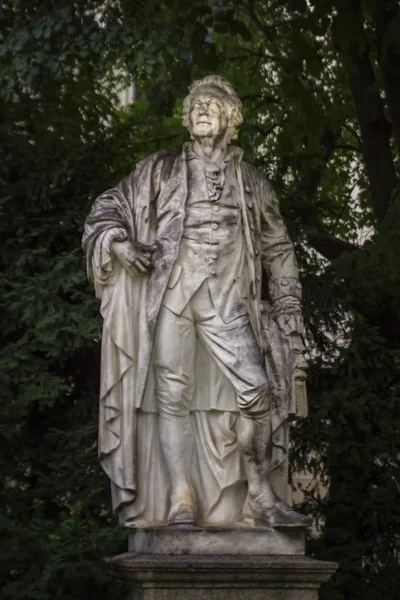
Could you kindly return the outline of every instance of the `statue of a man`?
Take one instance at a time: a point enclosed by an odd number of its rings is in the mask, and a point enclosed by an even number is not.
[[[275,493],[271,482],[274,424],[273,414],[287,418],[288,410],[271,401],[271,380],[278,370],[265,368],[272,346],[262,313],[261,292],[262,267],[268,280],[270,316],[280,337],[301,334],[300,286],[294,250],[279,211],[278,202],[264,174],[242,160],[242,149],[229,145],[242,121],[241,102],[231,85],[221,76],[209,76],[193,83],[183,106],[183,125],[189,129],[192,141],[186,144],[181,155],[166,151],[157,152],[140,162],[132,174],[96,200],[86,221],[83,244],[87,257],[89,275],[101,300],[103,319],[99,449],[101,462],[112,482],[113,505],[124,523],[146,524],[164,522],[171,524],[204,522],[231,487],[239,481],[246,486],[246,498],[239,494],[240,510],[220,509],[215,521],[246,520],[272,527],[308,527],[312,520],[296,512]],[[294,366],[282,365],[276,388],[284,387],[285,370]],[[226,448],[235,448],[235,463]],[[208,488],[218,489],[207,501]],[[192,459],[196,444],[197,460]],[[197,411],[196,422],[190,417]],[[235,502],[231,497],[226,506]]]

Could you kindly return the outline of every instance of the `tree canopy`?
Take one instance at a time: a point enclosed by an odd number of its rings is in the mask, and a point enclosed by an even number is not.
[[[317,558],[339,561],[341,569],[322,591],[322,600],[395,600],[400,583],[399,492],[400,199],[399,194],[400,127],[400,7],[395,0],[164,0],[4,0],[0,3],[1,211],[1,311],[4,342],[0,353],[1,531],[0,598],[39,600],[109,597],[109,578],[102,565],[102,557],[125,549],[126,535],[111,517],[108,481],[97,464],[96,443],[100,326],[97,303],[86,279],[80,241],[85,216],[95,196],[118,182],[143,157],[161,148],[179,150],[187,135],[179,121],[182,101],[191,80],[215,72],[230,80],[243,100],[245,119],[238,141],[248,160],[267,173],[278,195],[300,262],[310,362],[309,379],[310,416],[293,427],[292,469],[306,468],[328,487],[328,496],[320,498],[317,487],[307,493],[304,508],[312,513],[320,524],[321,536],[309,540],[309,551]],[[134,83],[140,90],[139,100],[123,108],[118,101],[118,90]]]

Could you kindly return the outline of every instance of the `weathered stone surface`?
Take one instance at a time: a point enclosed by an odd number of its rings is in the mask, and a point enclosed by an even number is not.
[[[294,248],[279,209],[279,202],[263,172],[243,161],[243,150],[230,144],[243,120],[240,98],[228,81],[215,74],[193,83],[183,105],[183,125],[189,129],[192,141],[184,145],[181,154],[161,150],[142,160],[128,177],[96,199],[86,222],[83,243],[87,258],[88,274],[101,301],[101,313],[104,319],[99,412],[99,455],[103,468],[111,480],[113,507],[122,523],[139,527],[183,523],[217,525],[251,520],[269,527],[312,526],[312,519],[294,511],[287,503],[288,419],[306,415],[305,371],[300,281]],[[268,288],[268,301],[262,299],[261,290]]]
[[[304,529],[297,529],[282,531],[260,527],[199,527],[182,525],[180,526],[162,526],[150,528],[139,528],[129,538],[129,551],[137,554],[148,555],[240,555],[304,555],[305,539]]]
[[[132,587],[128,596],[130,600],[317,600],[319,587],[330,578],[337,568],[337,564],[313,560],[302,556],[189,556],[137,555],[133,553],[126,553],[112,559],[110,563],[114,577],[130,582]]]

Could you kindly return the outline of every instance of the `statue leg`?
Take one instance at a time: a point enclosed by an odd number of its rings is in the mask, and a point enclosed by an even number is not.
[[[191,457],[193,444],[189,410],[192,387],[192,377],[195,355],[195,333],[194,326],[188,315],[176,315],[166,307],[162,307],[160,314],[154,350],[154,360],[157,396],[159,412],[159,432],[161,444],[171,483],[171,501],[168,519],[168,523],[194,523],[194,503],[193,492],[186,477]]]
[[[307,527],[311,525],[311,519],[296,512],[275,494],[271,481],[272,435],[270,412],[270,400],[269,385],[263,357],[254,335],[248,315],[243,315],[228,323],[224,323],[221,318],[217,315],[207,288],[203,287],[192,299],[192,309],[199,337],[235,389],[240,410],[238,433],[238,444],[244,460],[248,482],[248,498],[246,503],[245,516],[273,527]]]
[[[250,498],[256,499],[262,497],[267,504],[271,505],[276,499],[276,495],[272,487],[270,474],[271,468],[272,444],[272,434],[270,418],[267,411],[263,417],[256,420],[248,417],[242,409],[238,423],[238,445],[244,460],[248,484],[248,493]]]
[[[239,418],[238,437],[238,442],[245,464],[248,483],[248,495],[244,509],[244,517],[250,519],[256,523],[260,522],[277,528],[308,527],[312,525],[312,519],[295,511],[285,502],[278,497],[273,489],[271,482],[272,432],[269,417],[261,420],[250,418],[244,410]]]

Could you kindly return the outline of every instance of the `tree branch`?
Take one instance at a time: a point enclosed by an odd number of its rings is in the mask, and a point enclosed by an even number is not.
[[[357,132],[347,124],[344,124],[344,128],[348,130],[356,139],[359,144],[361,145],[362,141],[361,138]]]
[[[303,175],[299,182],[295,192],[296,197],[299,195],[305,197],[310,203],[319,186],[324,168],[336,148],[336,142],[340,137],[341,133],[340,130],[335,130],[327,129],[322,134],[320,138],[320,143],[325,149],[323,156],[324,165],[320,167],[310,167]],[[356,250],[357,246],[338,238],[322,229],[312,228],[307,233],[307,239],[309,244],[323,256],[329,260],[337,259],[343,252],[348,252]]]
[[[332,260],[340,257],[343,252],[351,252],[358,249],[358,246],[338,238],[323,230],[312,229],[307,234],[307,240],[309,244],[323,256],[329,260]]]
[[[298,184],[296,190],[296,195],[300,195],[306,197],[308,201],[313,197],[317,190],[322,176],[323,167],[318,167],[320,168],[310,166],[303,175]],[[326,149],[322,157],[325,166],[334,151],[336,142],[340,136],[340,131],[335,131],[327,128],[322,134],[320,138],[320,144]]]

